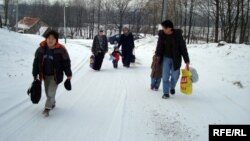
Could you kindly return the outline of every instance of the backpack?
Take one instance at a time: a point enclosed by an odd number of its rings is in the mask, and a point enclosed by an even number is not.
[[[27,93],[30,97],[31,100],[33,104],[38,104],[41,98],[41,91],[42,93],[41,88],[42,90],[41,85],[41,81],[36,79],[36,80],[33,81],[30,88],[28,89]]]

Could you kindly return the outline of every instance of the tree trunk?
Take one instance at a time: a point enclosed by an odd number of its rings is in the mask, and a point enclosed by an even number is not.
[[[232,38],[231,34],[232,36],[232,22],[231,24],[232,16],[232,0],[228,0],[228,24],[227,22],[228,26],[228,34],[227,32],[228,37],[227,38],[227,42],[231,43],[232,40],[231,36]]]
[[[232,43],[236,43],[236,34],[238,26],[238,22],[240,10],[240,0],[237,0],[237,11],[235,21],[234,28],[233,32]]]
[[[119,34],[123,33],[122,32],[123,22],[123,14],[124,13],[120,12],[119,21]]]
[[[2,18],[0,14],[0,28],[2,28]]]
[[[209,19],[210,21],[210,0],[208,0],[208,14],[207,21],[208,19],[207,24],[207,44],[209,41],[209,34],[210,24]]]
[[[240,34],[240,43],[243,43],[244,41],[244,0],[242,0],[241,7],[241,21]]]
[[[220,9],[220,13],[221,27],[221,33],[220,31],[221,35],[221,40],[226,41],[225,31],[226,29],[225,30],[226,26],[225,17],[224,11],[225,7],[224,9],[224,3],[221,2],[220,4],[220,8],[218,9]]]
[[[156,17],[157,16],[156,7],[155,1],[154,0],[153,13],[153,36],[157,35],[156,34],[156,30],[157,26],[156,28],[157,24]]]
[[[98,31],[100,30],[100,26],[101,12],[101,0],[98,0]]]
[[[216,4],[216,11],[215,24],[215,40],[213,41],[218,42],[219,28],[219,3],[220,1],[219,0],[215,0]]]
[[[184,20],[184,38],[186,41],[186,36],[187,38],[186,34],[187,20],[187,0],[185,0],[184,7],[185,5],[185,9]]]
[[[194,0],[191,0],[190,12],[190,16],[189,14],[190,17],[189,20],[189,24],[188,37],[188,45],[190,42],[191,31],[192,25],[192,20],[193,12]]]
[[[184,28],[183,27],[183,17],[182,4],[182,0],[180,0],[179,3],[180,17],[180,29]]]
[[[4,22],[4,26],[7,26],[8,18],[9,4],[9,0],[4,0],[4,17],[5,21]]]
[[[92,23],[92,28],[91,39],[94,39],[94,35],[95,23],[95,8],[94,7],[92,13],[93,11]]]
[[[248,4],[247,9],[247,11],[245,15],[246,15],[246,18],[244,26],[244,28],[243,32],[244,30],[243,35],[243,42],[247,42],[246,36],[247,28],[249,29],[249,27],[247,27],[249,20],[249,16],[250,6],[249,8],[250,4],[250,0],[248,0],[247,6]]]

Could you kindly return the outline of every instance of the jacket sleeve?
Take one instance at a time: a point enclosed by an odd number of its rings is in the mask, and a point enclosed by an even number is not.
[[[134,42],[134,38],[132,32],[131,34],[131,38],[132,42],[131,40],[132,44],[132,48],[133,50],[135,46]]]
[[[38,48],[35,53],[35,57],[33,63],[33,67],[32,71],[33,77],[35,77],[36,78],[39,73],[39,59],[38,58],[39,54],[38,56],[39,49],[40,48]]]
[[[92,48],[91,50],[94,55],[96,51],[96,42],[95,44],[96,40],[96,36],[95,36],[93,41]]]
[[[119,44],[118,42],[118,47],[119,49],[123,41],[123,35],[120,35]]]
[[[154,66],[154,60],[152,60],[151,67],[152,70]]]
[[[106,45],[105,52],[108,52],[108,40],[106,35],[105,38],[106,43],[105,47]]]
[[[63,55],[62,53],[63,61],[63,69],[65,73],[65,74],[67,77],[71,77],[72,76],[71,65],[71,61],[68,53],[66,49],[64,47]]]
[[[184,41],[183,37],[181,33],[179,37],[180,37],[180,44],[181,54],[185,62],[186,63],[190,63],[189,55],[187,49],[185,39]]]
[[[162,57],[163,51],[162,37],[162,31],[159,31],[157,44],[156,49],[156,51],[155,52],[158,57]]]

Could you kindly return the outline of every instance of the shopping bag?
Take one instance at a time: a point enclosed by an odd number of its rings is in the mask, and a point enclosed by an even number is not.
[[[192,67],[190,67],[190,70],[192,74],[192,83],[197,83],[199,80],[199,76],[196,69]]]
[[[182,74],[180,88],[181,86],[181,92],[187,95],[191,95],[192,93],[192,75],[191,71],[190,71],[186,69],[182,69]]]
[[[136,58],[134,54],[132,54],[131,57],[131,61],[129,62],[134,63],[135,63]]]
[[[96,56],[92,55],[90,57],[90,68],[93,68],[95,61],[95,57]]]

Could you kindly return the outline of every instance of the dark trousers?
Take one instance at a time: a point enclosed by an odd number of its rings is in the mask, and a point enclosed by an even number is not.
[[[122,61],[124,66],[126,67],[130,67],[131,59],[132,55],[132,51],[123,51],[123,56]]]
[[[113,60],[113,66],[114,68],[118,68],[118,60]]]
[[[161,82],[161,78],[151,78],[151,89],[159,89],[159,87]]]
[[[95,55],[95,60],[93,68],[95,70],[100,70],[102,65],[105,54],[106,53],[97,53],[99,54]]]

